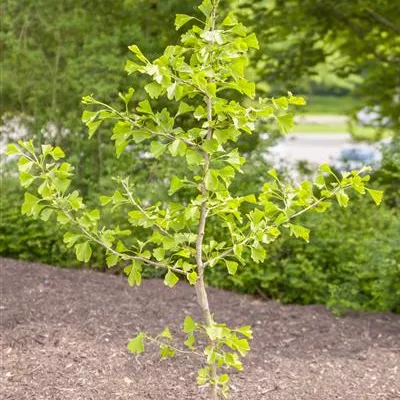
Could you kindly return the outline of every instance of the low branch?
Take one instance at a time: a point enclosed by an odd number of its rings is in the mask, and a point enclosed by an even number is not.
[[[265,229],[270,229],[274,227],[277,227],[292,220],[292,219],[296,218],[305,213],[311,209],[315,207],[323,201],[327,200],[329,197],[322,197],[310,205],[294,214],[278,225],[279,224],[274,224],[270,225]],[[203,264],[205,268],[212,263],[216,262],[233,253],[233,247],[225,251],[219,255],[207,261]],[[348,184],[343,186],[337,186],[332,192],[331,197],[335,195],[339,190],[344,189],[351,187],[352,185]],[[250,231],[248,236],[243,241],[237,244],[243,246],[247,244],[250,240]]]

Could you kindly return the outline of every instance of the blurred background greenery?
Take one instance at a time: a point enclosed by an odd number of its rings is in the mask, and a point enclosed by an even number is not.
[[[259,36],[261,50],[254,54],[250,75],[265,96],[278,96],[290,90],[306,97],[309,105],[302,110],[307,118],[299,120],[294,132],[339,133],[348,132],[357,135],[357,139],[380,140],[383,136],[392,138],[381,148],[382,160],[372,176],[374,186],[385,190],[385,202],[377,209],[364,199],[355,198],[348,210],[335,207],[322,216],[308,215],[302,222],[313,230],[309,246],[293,238],[282,239],[274,243],[264,264],[259,266],[248,263],[236,276],[226,279],[225,272],[214,267],[207,276],[211,285],[301,304],[322,303],[339,312],[351,309],[400,312],[400,3],[390,0],[222,0],[222,12],[233,11]],[[82,267],[62,243],[62,233],[54,224],[21,218],[22,193],[13,173],[15,166],[3,158],[5,143],[32,136],[38,144],[48,141],[62,146],[76,168],[75,185],[94,204],[99,194],[109,192],[113,186],[111,177],[119,174],[131,176],[142,196],[150,201],[166,191],[166,179],[182,166],[167,158],[163,164],[143,156],[145,147],[137,146],[116,160],[107,125],[90,142],[80,118],[80,98],[89,93],[110,103],[118,101],[118,93],[133,84],[137,100],[143,95],[141,78],[125,76],[123,66],[128,56],[128,45],[136,43],[149,58],[156,58],[168,44],[176,42],[179,34],[173,27],[175,13],[194,14],[198,1],[162,0],[64,0],[7,0],[1,4],[0,50],[1,86],[0,98],[2,166],[0,216],[0,252],[2,256],[42,262],[67,267]],[[246,173],[235,185],[237,193],[256,191],[270,167],[268,149],[277,139],[273,127],[264,124],[249,138],[240,142],[240,149],[247,155]],[[98,248],[89,266],[103,270],[105,265],[103,253]],[[305,161],[295,170],[295,176],[307,176],[312,169]],[[366,114],[373,112],[375,117],[368,125],[357,119],[360,110]],[[336,116],[328,123],[313,124],[313,116]],[[281,171],[291,180],[294,171],[283,166]],[[270,132],[267,141],[259,133]],[[218,226],[210,226],[212,230],[218,235]],[[178,200],[185,201],[184,192]],[[121,217],[109,215],[114,221]]]

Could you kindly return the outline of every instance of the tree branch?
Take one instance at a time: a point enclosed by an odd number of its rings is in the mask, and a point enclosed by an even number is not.
[[[383,25],[389,28],[395,32],[400,35],[400,27],[396,25],[391,21],[386,18],[386,17],[372,9],[368,7],[364,10],[377,21],[381,23]]]

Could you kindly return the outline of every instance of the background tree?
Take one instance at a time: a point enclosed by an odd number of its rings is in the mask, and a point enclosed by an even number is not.
[[[251,2],[238,0],[237,5],[260,38],[261,49],[257,71],[260,80],[279,87],[284,83],[289,88],[298,85],[301,78],[315,74],[318,65],[329,62],[329,69],[339,77],[360,76],[359,83],[355,88],[354,94],[359,95],[363,106],[379,107],[381,125],[389,125],[398,132],[400,125],[400,2],[389,0],[274,0],[268,1],[256,0]]]

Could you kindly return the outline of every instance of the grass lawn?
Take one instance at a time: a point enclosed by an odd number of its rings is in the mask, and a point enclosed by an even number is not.
[[[344,115],[350,113],[353,109],[359,105],[359,100],[353,97],[347,96],[326,96],[310,95],[306,95],[305,98],[308,104],[304,107],[302,107],[302,111],[306,114],[321,115]]]
[[[327,133],[350,133],[348,125],[343,123],[335,124],[303,123],[297,123],[291,133],[318,133],[322,134]],[[354,138],[360,140],[374,140],[376,133],[376,129],[371,127],[367,127],[357,126],[354,131]],[[390,137],[392,133],[389,131],[383,131],[383,137]]]

